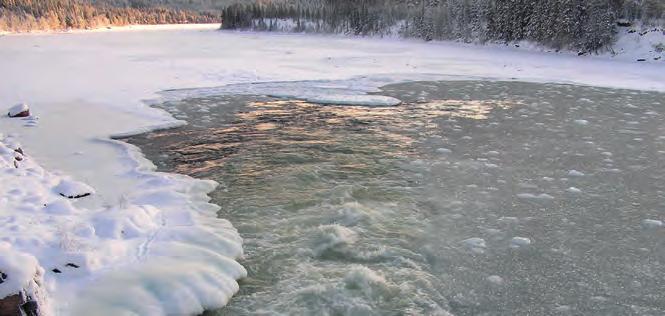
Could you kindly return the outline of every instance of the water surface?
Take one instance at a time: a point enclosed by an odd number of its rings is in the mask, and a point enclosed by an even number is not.
[[[459,81],[455,82],[419,82],[385,86],[382,93],[405,101],[402,106],[386,108],[332,106],[258,96],[210,96],[173,101],[158,106],[191,123],[185,127],[130,138],[163,170],[216,180],[221,186],[211,196],[222,207],[219,216],[230,220],[244,238],[245,257],[241,262],[250,273],[229,305],[209,315],[291,314],[298,315],[657,315],[665,314],[665,228],[650,220],[665,220],[665,170],[664,94],[577,86],[510,82]]]

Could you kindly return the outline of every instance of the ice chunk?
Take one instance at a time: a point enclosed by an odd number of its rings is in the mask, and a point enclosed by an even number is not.
[[[579,193],[583,193],[581,192],[583,191],[575,187],[569,187],[569,188],[565,190],[570,193],[575,193],[575,194]]]
[[[331,94],[329,95],[321,95],[304,97],[306,101],[314,103],[336,105],[348,105],[385,107],[386,106],[396,106],[401,104],[401,100],[389,96],[373,95],[355,95]]]
[[[495,285],[502,285],[504,281],[500,276],[496,275],[492,275],[487,277],[487,281]]]
[[[530,245],[531,244],[531,240],[529,238],[523,237],[514,237],[511,239],[510,246],[513,248],[518,248]]]
[[[484,239],[476,237],[472,237],[474,238],[469,238],[462,241],[462,244],[469,249],[474,252],[479,253],[483,253],[485,248],[486,248],[486,243]]]
[[[568,176],[575,177],[580,177],[585,175],[585,174],[579,171],[573,169],[568,172]]]
[[[646,228],[659,228],[664,226],[663,222],[659,220],[650,219],[646,219],[642,221],[642,225]]]
[[[548,194],[544,193],[539,194],[523,193],[519,193],[521,194],[517,194],[517,197],[521,199],[525,199],[544,200],[549,200],[554,199],[554,197]]]

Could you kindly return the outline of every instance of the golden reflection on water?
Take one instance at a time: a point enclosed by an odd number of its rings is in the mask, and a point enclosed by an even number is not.
[[[259,102],[249,102],[245,111],[235,114],[234,120],[214,128],[187,131],[185,135],[179,135],[180,142],[169,142],[169,150],[176,153],[175,163],[177,172],[202,177],[209,175],[217,169],[231,169],[235,175],[249,179],[268,176],[295,168],[323,163],[332,163],[337,168],[351,174],[371,174],[378,171],[370,165],[375,164],[374,158],[394,158],[405,157],[414,153],[414,144],[424,137],[438,133],[436,119],[446,117],[485,120],[493,109],[505,109],[520,103],[515,101],[479,100],[437,100],[420,103],[409,103],[394,107],[374,107],[321,105],[295,100],[274,100]],[[173,135],[166,131],[153,136],[158,138],[162,135]]]

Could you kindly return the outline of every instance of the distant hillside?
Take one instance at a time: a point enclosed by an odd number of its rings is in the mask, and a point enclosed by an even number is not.
[[[6,31],[17,32],[35,30],[50,30],[79,29],[132,24],[164,24],[187,23],[221,23],[220,12],[226,2],[209,0],[0,0],[0,31]]]
[[[272,1],[259,0],[233,5],[223,11],[223,28],[289,32],[312,32],[362,35],[414,37],[426,40],[457,40],[467,42],[510,42],[529,41],[557,49],[572,49],[584,52],[593,52],[610,46],[615,40],[619,25],[662,26],[665,19],[665,0],[276,0]]]

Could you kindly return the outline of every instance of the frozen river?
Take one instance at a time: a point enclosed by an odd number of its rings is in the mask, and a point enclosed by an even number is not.
[[[452,81],[407,83],[383,87],[381,94],[404,101],[397,107],[332,106],[261,96],[222,95],[189,98],[157,105],[191,125],[129,138],[162,170],[220,182],[212,201],[222,207],[218,216],[230,220],[243,236],[245,256],[240,262],[248,269],[248,277],[240,281],[240,291],[224,309],[208,312],[212,315],[280,314],[309,315],[661,315],[665,313],[665,191],[665,95],[660,93],[563,85],[512,82]]]

